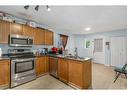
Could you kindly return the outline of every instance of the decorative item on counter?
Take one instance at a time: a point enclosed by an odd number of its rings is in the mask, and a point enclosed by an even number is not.
[[[60,47],[62,48],[59,48],[58,52],[60,53],[58,54],[63,54],[64,48]]]

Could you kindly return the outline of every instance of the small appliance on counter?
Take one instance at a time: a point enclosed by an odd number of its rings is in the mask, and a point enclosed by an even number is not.
[[[34,54],[40,55],[44,55],[48,54],[48,48],[43,48],[36,50],[36,53]]]
[[[51,49],[53,54],[57,54],[58,52],[58,48],[54,47]]]

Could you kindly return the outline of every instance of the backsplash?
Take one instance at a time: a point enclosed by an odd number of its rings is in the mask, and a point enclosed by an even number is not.
[[[8,49],[9,49],[9,46],[4,44],[0,44],[0,48],[2,49],[2,53],[5,54],[6,54]]]
[[[31,47],[11,47],[7,45],[9,44],[0,44],[0,48],[2,49],[2,53],[5,54],[9,53],[8,52],[8,49],[31,49]],[[53,46],[39,45],[33,45],[32,48],[32,50],[35,50],[43,48],[48,48],[49,51]]]

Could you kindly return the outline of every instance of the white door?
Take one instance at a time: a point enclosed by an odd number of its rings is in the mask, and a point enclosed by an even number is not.
[[[112,66],[121,67],[127,62],[127,37],[111,37],[111,64]]]
[[[104,48],[103,38],[98,38],[94,39],[94,44],[93,57],[93,61],[96,63],[104,64],[105,62],[105,60],[104,57],[105,59],[104,54],[103,46]]]

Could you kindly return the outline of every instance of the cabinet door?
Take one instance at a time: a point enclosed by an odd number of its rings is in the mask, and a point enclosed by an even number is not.
[[[45,31],[45,45],[53,45],[54,41],[54,33],[50,31],[46,30]]]
[[[23,33],[23,25],[15,23],[11,23],[11,34],[22,35]]]
[[[45,66],[46,64],[45,71],[46,73],[49,72],[49,57],[47,55],[45,58]]]
[[[68,82],[68,60],[61,58],[59,58],[58,63],[58,75],[60,80],[66,83]]]
[[[37,76],[39,76],[45,73],[45,57],[37,57],[36,62],[36,72]]]
[[[10,62],[7,60],[3,60],[5,61],[0,61],[0,86],[5,86],[3,85],[8,86],[9,86],[10,82]]]
[[[26,25],[23,25],[23,35],[33,37],[34,35],[34,28],[31,27]]]
[[[40,36],[41,34],[40,39],[40,44],[43,45],[45,44],[45,39],[44,41],[45,37],[45,30],[43,29],[38,29]]]
[[[34,36],[34,44],[39,45],[43,45],[44,43],[44,30],[42,29],[35,29]]]
[[[69,66],[69,83],[73,85],[73,84],[79,88],[82,88],[83,86],[83,64],[79,62],[71,60],[70,59],[68,64]]]
[[[10,23],[5,21],[0,20],[0,43],[6,43],[7,45],[8,41],[8,36],[10,33]]]

